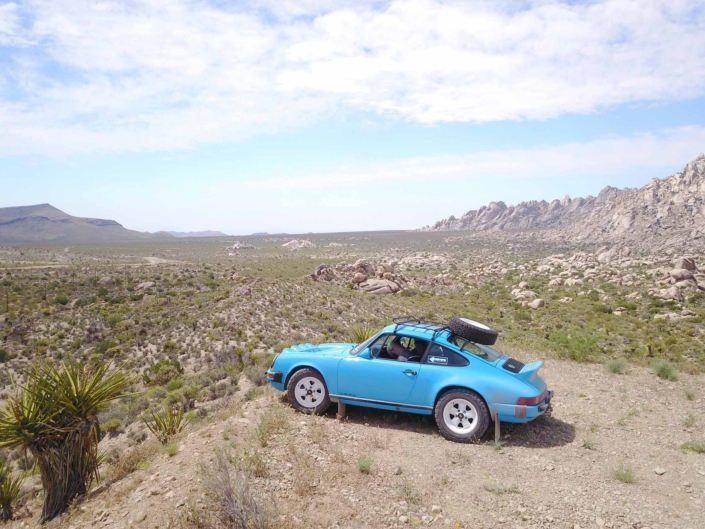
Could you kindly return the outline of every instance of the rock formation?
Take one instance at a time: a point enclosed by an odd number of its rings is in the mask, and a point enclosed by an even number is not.
[[[485,231],[510,231],[543,230],[548,238],[562,238],[587,242],[619,242],[630,243],[638,247],[684,246],[697,239],[699,246],[705,245],[705,154],[701,154],[677,173],[664,179],[656,178],[640,189],[606,187],[595,197],[570,199],[567,195],[563,200],[523,202],[515,206],[508,206],[503,202],[493,202],[477,210],[469,211],[459,218],[453,216],[421,229],[428,231],[462,230]]]

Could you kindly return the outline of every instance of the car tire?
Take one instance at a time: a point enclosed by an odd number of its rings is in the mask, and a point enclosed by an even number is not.
[[[457,316],[451,316],[448,326],[452,334],[456,335],[472,342],[479,344],[491,346],[496,342],[499,333],[494,329],[488,326],[470,319]]]
[[[322,414],[328,409],[331,403],[325,381],[320,373],[314,369],[306,368],[295,372],[292,376],[287,386],[287,396],[289,401],[296,409],[305,413]]]
[[[490,416],[488,408],[483,399],[475,392],[464,389],[456,389],[449,391],[441,396],[436,404],[434,412],[436,422],[440,432],[446,439],[456,442],[464,443],[479,439],[485,434],[490,422]]]

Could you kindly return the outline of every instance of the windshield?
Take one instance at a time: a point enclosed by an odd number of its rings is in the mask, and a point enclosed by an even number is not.
[[[494,362],[504,355],[501,353],[488,346],[476,344],[455,335],[451,335],[448,339],[448,342],[459,347],[463,351],[468,352],[489,362]]]
[[[351,349],[350,354],[356,355],[369,346],[375,339],[379,335],[376,335],[359,344]]]

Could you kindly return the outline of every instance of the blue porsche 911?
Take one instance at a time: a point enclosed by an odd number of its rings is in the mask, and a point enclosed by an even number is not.
[[[490,327],[469,319],[453,316],[447,326],[408,317],[395,318],[393,323],[363,343],[302,344],[285,349],[276,357],[267,373],[271,385],[278,390],[287,392],[288,399],[295,408],[308,413],[324,413],[332,402],[428,415],[433,414],[443,437],[458,442],[466,442],[483,436],[492,420],[519,423],[528,422],[551,411],[552,393],[538,373],[542,361],[524,364],[491,348],[497,337],[497,332]]]

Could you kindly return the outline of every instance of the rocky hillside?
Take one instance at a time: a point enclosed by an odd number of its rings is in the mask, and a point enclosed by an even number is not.
[[[118,223],[112,220],[73,217],[48,204],[6,208],[0,208],[0,244],[87,244],[172,238],[166,233],[155,234],[145,233],[126,229]]]
[[[570,199],[567,195],[563,200],[523,202],[515,206],[508,206],[503,202],[493,202],[477,210],[469,211],[459,218],[453,216],[425,227],[424,231],[470,230],[477,231],[504,231],[545,230],[548,237],[555,238],[565,237],[575,240],[590,242],[616,241],[628,243],[677,246],[698,238],[702,244],[705,233],[705,154],[701,154],[677,173],[664,179],[653,179],[650,183],[639,189],[619,189],[608,186],[595,197]]]

